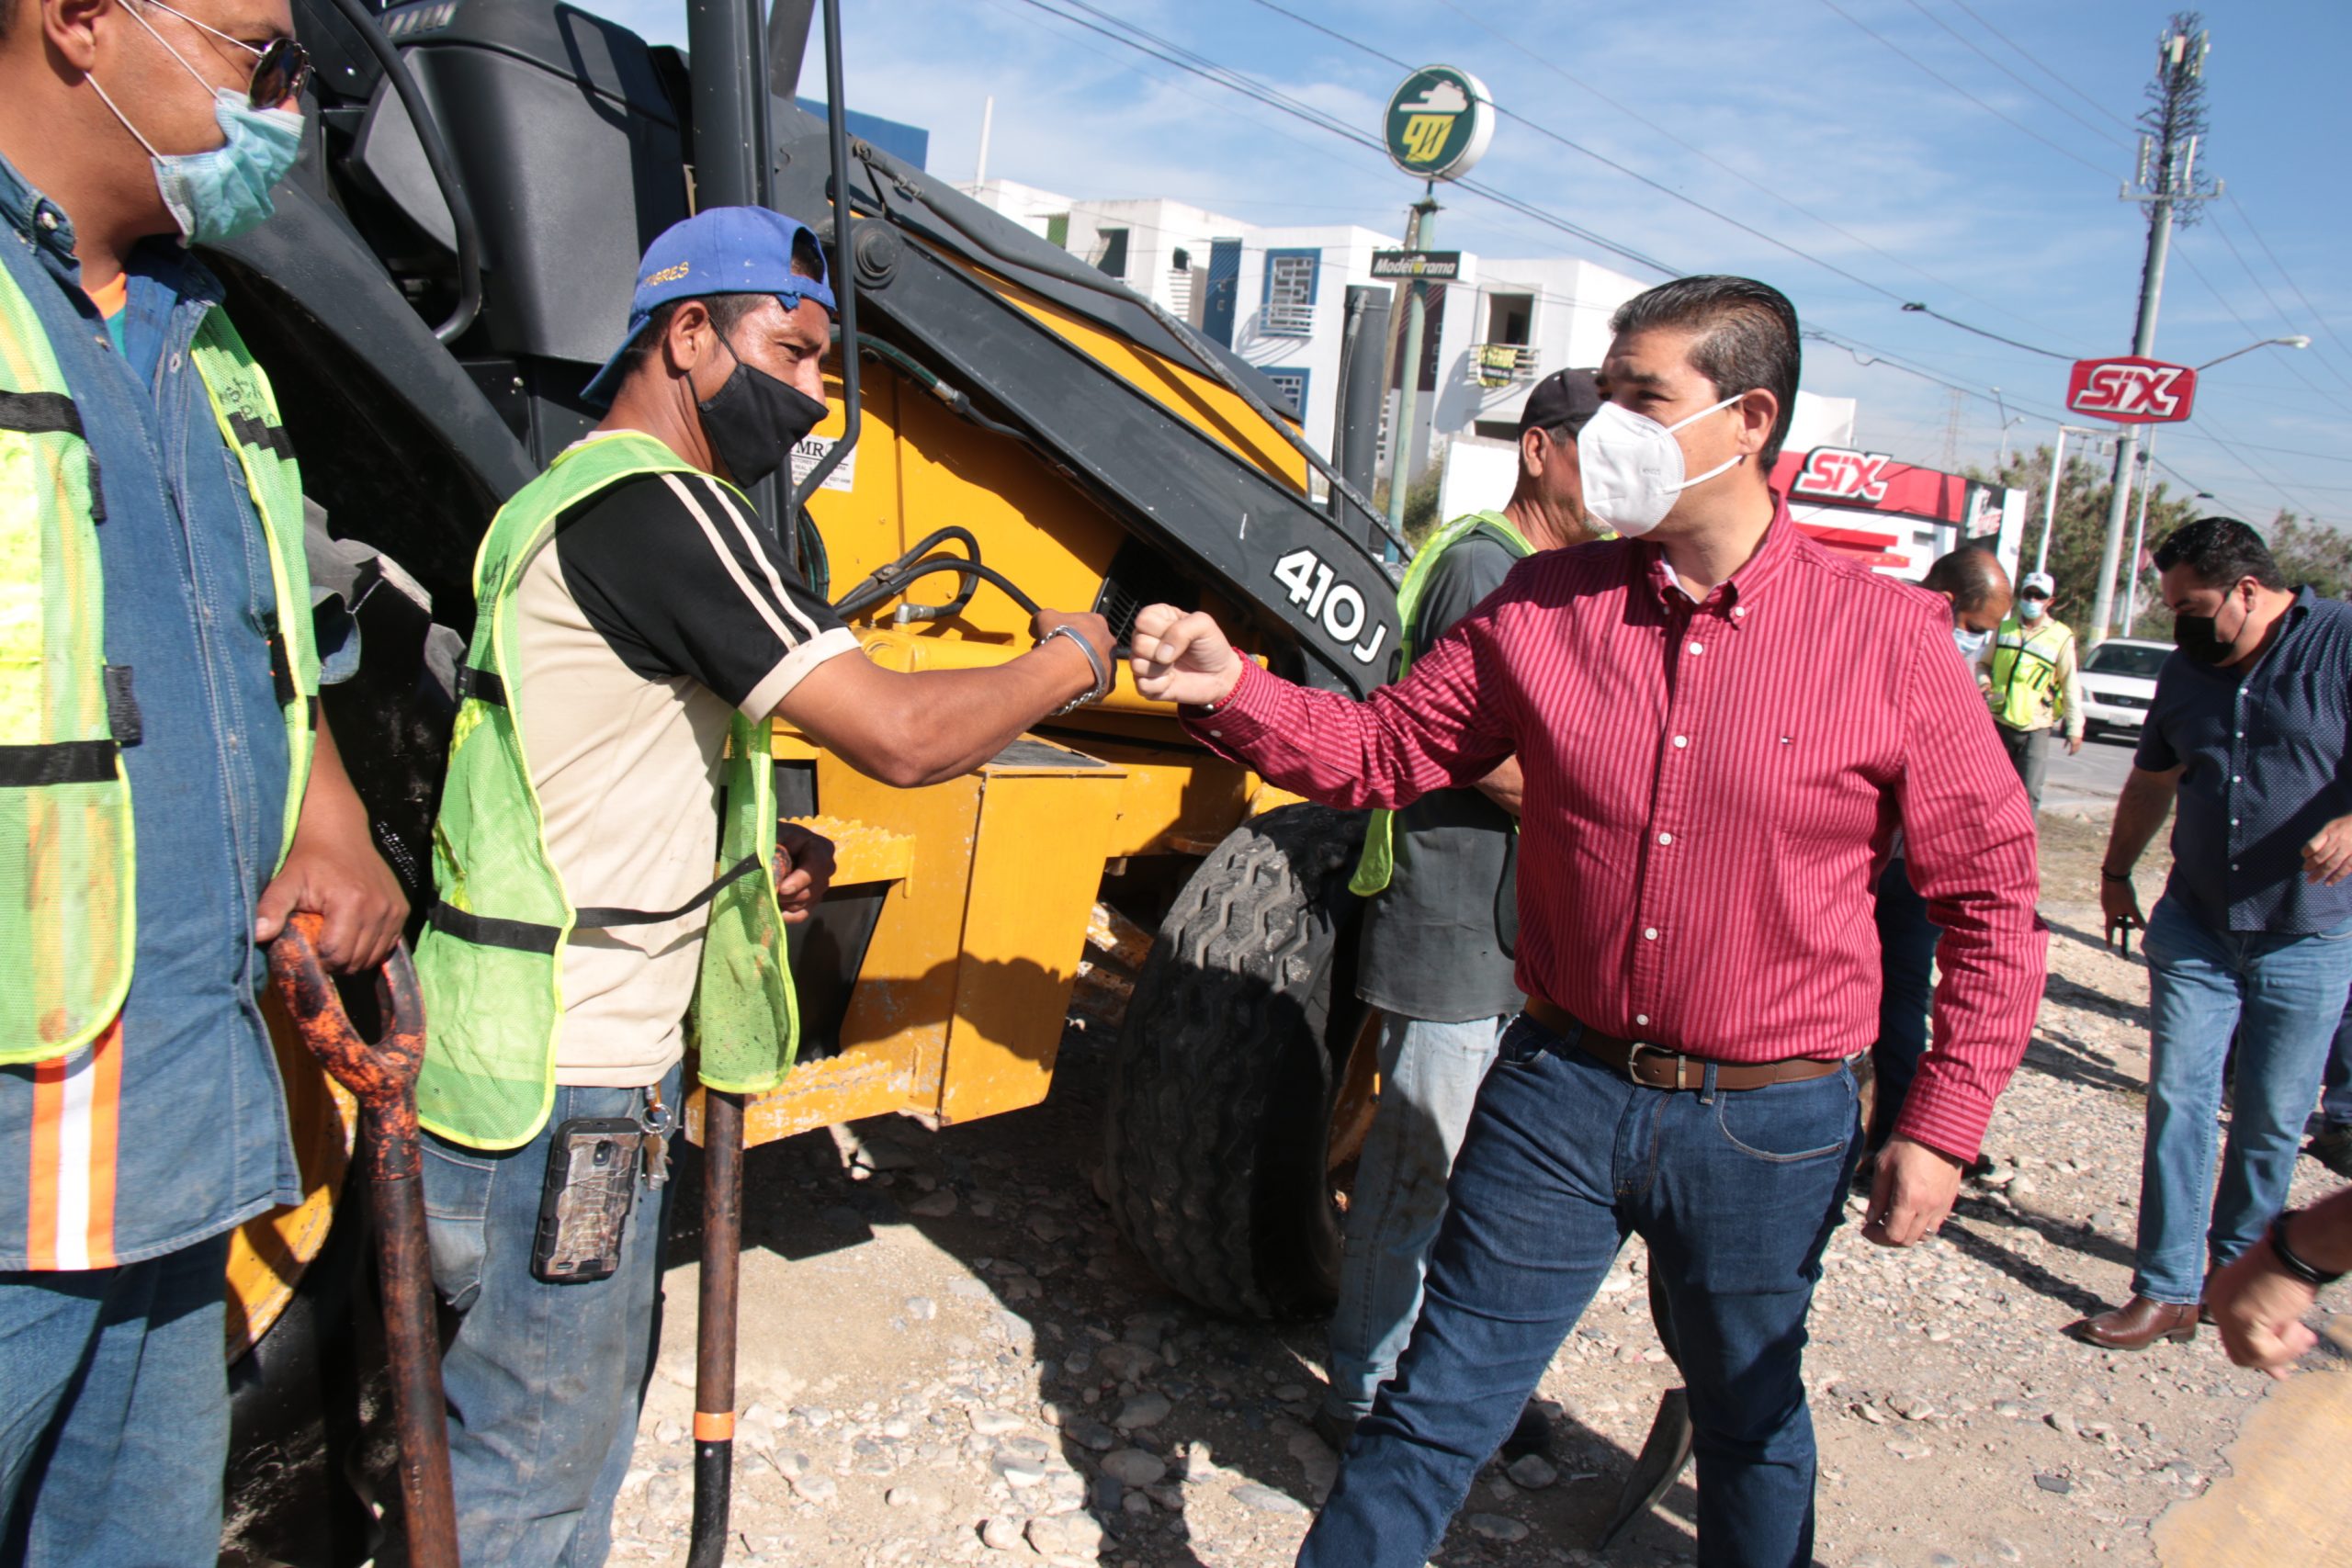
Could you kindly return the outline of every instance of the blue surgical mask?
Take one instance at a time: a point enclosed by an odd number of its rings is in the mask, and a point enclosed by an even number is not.
[[[1973,631],[1956,626],[1952,629],[1952,637],[1956,649],[1964,660],[1973,662],[1981,657],[1991,637],[1990,631]]]
[[[2028,598],[2019,600],[2018,609],[2021,620],[2029,624],[2039,621],[2046,612],[2046,603],[2036,599]]]
[[[113,114],[150,153],[160,195],[187,242],[216,244],[249,232],[274,215],[271,189],[288,173],[300,152],[305,118],[298,109],[252,107],[244,92],[211,86],[132,6],[126,9],[214,96],[214,117],[225,138],[221,146],[195,153],[161,154],[117,107],[94,76],[85,77]]]

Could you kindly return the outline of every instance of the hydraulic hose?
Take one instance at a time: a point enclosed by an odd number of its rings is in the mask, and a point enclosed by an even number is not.
[[[447,344],[464,333],[479,315],[482,294],[480,234],[474,211],[435,122],[411,73],[362,0],[334,0],[336,6],[359,35],[380,65],[414,129],[429,171],[450,215],[456,241],[459,297],[451,315],[433,329],[437,340]]]
[[[893,569],[888,576],[870,579],[833,606],[844,617],[860,614],[903,592],[908,585],[920,578],[951,571],[983,579],[1005,592],[1023,611],[1035,616],[1043,606],[1003,574],[968,557],[944,554],[922,558],[902,569]],[[910,620],[938,618],[932,616],[908,616]],[[951,606],[916,607],[946,610]]]

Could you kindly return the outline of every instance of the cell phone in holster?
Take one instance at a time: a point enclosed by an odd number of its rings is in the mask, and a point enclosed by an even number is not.
[[[555,1131],[551,1143],[531,1266],[535,1277],[551,1283],[584,1282],[610,1277],[618,1267],[623,1235],[642,1158],[644,1129],[636,1120],[625,1118],[580,1118],[562,1122]]]

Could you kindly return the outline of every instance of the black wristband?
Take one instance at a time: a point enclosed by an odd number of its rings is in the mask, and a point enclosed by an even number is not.
[[[2101,877],[2105,880],[2113,882],[2128,884],[2132,880],[2129,874],[2119,874],[2111,872],[2103,867],[2099,870]]]
[[[2286,1237],[2286,1224],[2299,1211],[2287,1211],[2275,1217],[2267,1234],[2267,1242],[2279,1265],[2290,1275],[2305,1283],[2317,1287],[2332,1284],[2344,1278],[2344,1273],[2323,1270],[2299,1256],[2293,1251]]]

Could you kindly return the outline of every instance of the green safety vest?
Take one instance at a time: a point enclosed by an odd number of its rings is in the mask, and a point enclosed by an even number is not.
[[[628,432],[573,446],[500,509],[481,546],[472,577],[478,614],[460,690],[434,848],[438,900],[414,955],[428,1021],[428,1044],[417,1089],[421,1123],[443,1137],[485,1151],[518,1147],[539,1133],[552,1108],[564,947],[573,931],[668,920],[710,904],[690,1029],[702,1084],[728,1092],[760,1093],[777,1086],[797,1053],[797,1019],[773,877],[776,836],[769,722],[730,718],[720,838],[721,877],[681,909],[655,912],[575,907],[548,853],[540,806],[525,752],[514,671],[518,587],[559,516],[603,490],[637,476],[698,473],[653,436]]]
[[[2015,729],[2045,728],[2053,722],[2059,662],[2074,635],[2064,624],[2050,617],[2029,632],[2014,615],[2000,626],[1993,657],[1988,697],[1997,722]]]
[[[1523,558],[1535,551],[1499,512],[1480,512],[1459,518],[1430,537],[1413,557],[1398,591],[1397,612],[1401,628],[1396,680],[1404,678],[1417,651],[1412,635],[1418,610],[1438,560],[1447,549],[1483,526],[1499,533],[1515,554]],[[1394,813],[1384,807],[1372,811],[1359,863],[1350,884],[1350,891],[1361,897],[1374,896],[1389,886],[1394,868]]]
[[[51,1060],[83,1050],[118,1016],[130,983],[136,934],[134,831],[130,785],[119,751],[138,739],[129,671],[106,663],[105,598],[96,528],[105,519],[100,475],[85,442],[81,419],[33,306],[6,270],[0,267],[0,1066]],[[309,775],[319,669],[311,620],[300,478],[267,379],[219,306],[201,321],[190,352],[225,442],[239,460],[267,545],[278,623],[270,643],[273,673],[287,728],[289,768],[279,862],[291,843]]]

